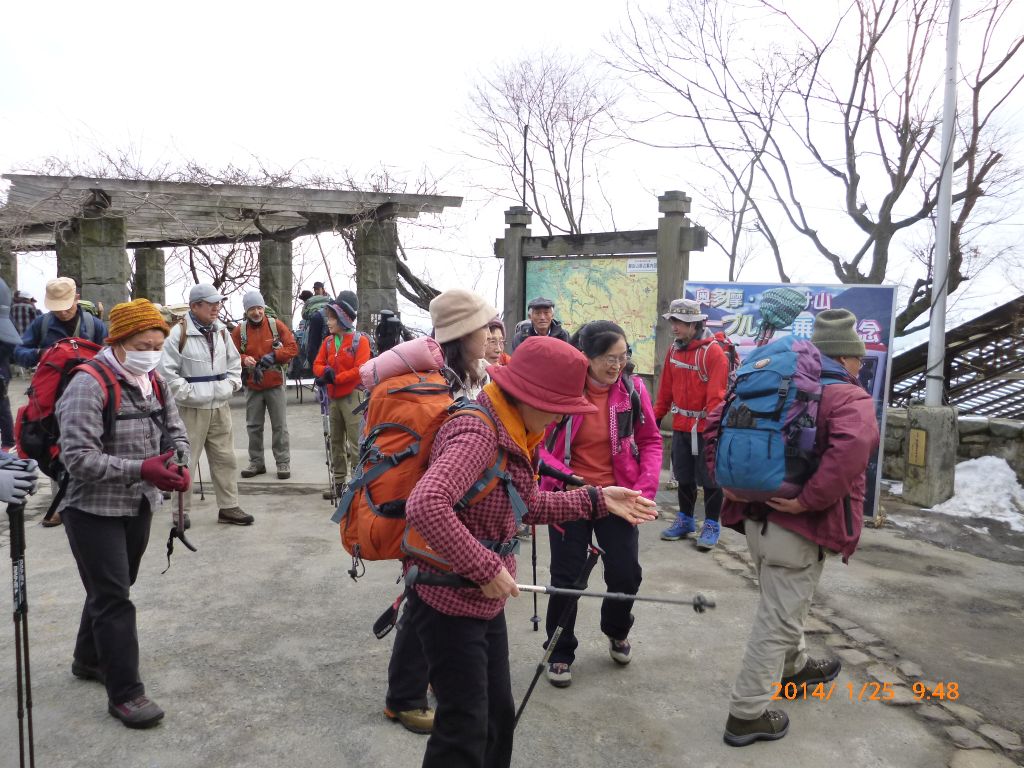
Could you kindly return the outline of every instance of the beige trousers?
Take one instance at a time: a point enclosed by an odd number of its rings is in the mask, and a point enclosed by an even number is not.
[[[219,510],[238,507],[237,470],[230,404],[226,403],[215,409],[201,409],[183,406],[178,409],[186,428],[191,448],[191,460],[190,471],[194,490],[200,483],[196,468],[205,449],[212,477],[203,477],[204,482],[212,482]],[[185,510],[191,509],[192,492],[185,495]]]
[[[802,669],[807,660],[803,627],[815,589],[820,579],[824,563],[824,556],[819,557],[819,545],[771,522],[762,534],[763,523],[747,520],[745,528],[749,551],[759,579],[760,598],[740,672],[733,687],[729,707],[730,714],[743,719],[757,719],[769,706],[775,682]]]

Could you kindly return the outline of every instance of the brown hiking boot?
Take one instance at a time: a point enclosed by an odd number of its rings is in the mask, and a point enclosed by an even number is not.
[[[760,740],[777,740],[783,738],[788,731],[789,719],[785,712],[772,710],[766,710],[761,716],[755,719],[742,719],[730,714],[728,718],[723,738],[726,744],[736,747],[746,746]]]
[[[61,516],[59,511],[53,514],[49,519],[43,519],[40,524],[44,527],[56,527],[62,525],[62,521]]]
[[[238,525],[251,525],[254,521],[254,517],[246,513],[238,507],[231,507],[233,508],[220,509],[218,513],[218,523],[222,523]]]
[[[434,721],[434,710],[430,708],[415,709],[397,712],[385,707],[384,713],[387,718],[400,724],[408,730],[414,733],[426,735],[432,733]]]
[[[826,659],[816,659],[808,657],[806,664],[801,670],[788,677],[783,677],[781,681],[782,686],[792,683],[799,687],[803,684],[810,686],[834,680],[841,670],[841,662],[838,658]]]
[[[258,465],[251,463],[240,472],[241,477],[246,478],[250,478],[259,475],[266,474],[266,467],[263,465]]]
[[[332,494],[332,490],[323,491],[322,498],[326,500],[330,500],[333,498],[336,500],[341,498],[344,487],[344,484],[337,484]]]
[[[119,719],[126,727],[140,729],[155,726],[164,716],[164,711],[146,696],[142,695],[128,701],[116,705],[112,702],[108,704],[108,712],[113,716]]]

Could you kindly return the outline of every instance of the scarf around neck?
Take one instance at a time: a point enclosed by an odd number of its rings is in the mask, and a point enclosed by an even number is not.
[[[525,425],[517,408],[509,402],[496,382],[492,381],[484,386],[483,391],[488,397],[498,417],[508,432],[514,444],[531,460],[535,450],[542,440],[544,435],[544,430],[533,433],[527,433]]]

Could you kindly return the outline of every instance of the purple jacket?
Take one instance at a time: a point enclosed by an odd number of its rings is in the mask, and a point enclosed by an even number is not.
[[[608,402],[610,412],[609,422],[612,427],[609,437],[611,466],[616,483],[621,486],[641,491],[645,498],[654,499],[658,490],[662,463],[662,439],[650,398],[641,379],[634,375],[633,381],[641,402],[641,419],[634,426],[632,435],[620,439],[617,428],[621,414],[626,414],[631,410],[630,397],[621,378],[610,388]],[[544,442],[538,450],[540,459],[548,465],[564,472],[572,471],[565,461],[565,430],[569,429],[570,447],[582,424],[582,417],[566,418],[566,425],[550,425]],[[543,477],[540,484],[541,490],[562,490],[562,483],[551,478]],[[551,452],[545,447],[557,430]]]
[[[792,531],[827,549],[841,554],[844,564],[856,549],[862,529],[867,464],[880,439],[874,404],[869,394],[850,377],[847,382],[824,387],[818,411],[816,449],[820,465],[799,493],[798,499],[807,512],[797,515],[775,511],[763,504],[722,500],[721,523],[743,533],[745,521],[769,519],[775,524]],[[706,459],[713,478],[718,426],[722,408],[720,405],[709,417],[706,432]]]

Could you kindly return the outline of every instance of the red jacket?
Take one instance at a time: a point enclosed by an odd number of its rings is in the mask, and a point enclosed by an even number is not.
[[[500,445],[509,456],[507,469],[529,512],[523,521],[538,525],[556,523],[591,517],[592,511],[589,493],[585,488],[561,492],[541,492],[536,482],[533,461],[514,442],[498,418],[485,392],[476,399],[496,420],[498,432],[478,418],[456,417],[446,422],[438,432],[432,449],[429,468],[415,486],[406,504],[407,519],[436,551],[451,564],[455,572],[481,585],[491,581],[503,565],[515,578],[517,562],[512,554],[502,557],[480,544],[479,539],[505,542],[512,539],[516,532],[515,517],[509,496],[502,487],[497,487],[479,502],[457,512],[454,507],[492,464]],[[502,612],[506,600],[486,598],[479,590],[417,585],[416,592],[428,605],[445,614],[490,620]],[[602,496],[598,495],[598,518],[609,514]]]
[[[361,333],[357,347],[353,352],[353,332],[342,334],[340,349],[336,344],[334,334],[328,334],[324,339],[313,365],[313,372],[316,377],[321,377],[327,368],[331,367],[335,373],[334,382],[327,387],[328,396],[332,399],[342,398],[352,393],[360,384],[359,367],[370,359],[370,346],[368,337]]]
[[[282,347],[274,351],[277,364],[284,365],[298,354],[297,342],[291,330],[280,320],[265,316],[263,322],[255,328],[246,318],[231,331],[232,339],[241,356],[253,356],[258,361],[264,355],[272,351],[273,335],[268,321],[275,322]],[[281,386],[284,379],[282,371],[275,367],[264,371],[260,384],[256,384],[251,376],[245,376],[246,388],[256,391],[266,390]],[[241,328],[246,325],[246,350],[241,349]],[[243,371],[247,369],[243,365]]]
[[[725,354],[712,335],[708,334],[704,338],[692,340],[683,350],[674,343],[667,356],[662,370],[654,412],[658,424],[672,409],[673,405],[685,411],[710,413],[723,402],[728,382],[728,361]],[[672,428],[676,431],[691,432],[696,422],[698,433],[705,430],[706,417],[698,418],[677,413],[673,417]]]
[[[879,430],[872,398],[851,376],[848,383],[836,383],[824,388],[818,411],[816,449],[820,462],[818,468],[805,485],[797,498],[807,512],[796,515],[776,511],[760,503],[746,503],[722,500],[721,523],[742,532],[747,518],[754,520],[770,519],[774,523],[798,534],[831,551],[841,553],[845,563],[856,549],[863,525],[863,512],[867,465],[879,442]],[[718,407],[710,416],[706,433],[706,459],[713,478],[718,425],[722,408]]]

